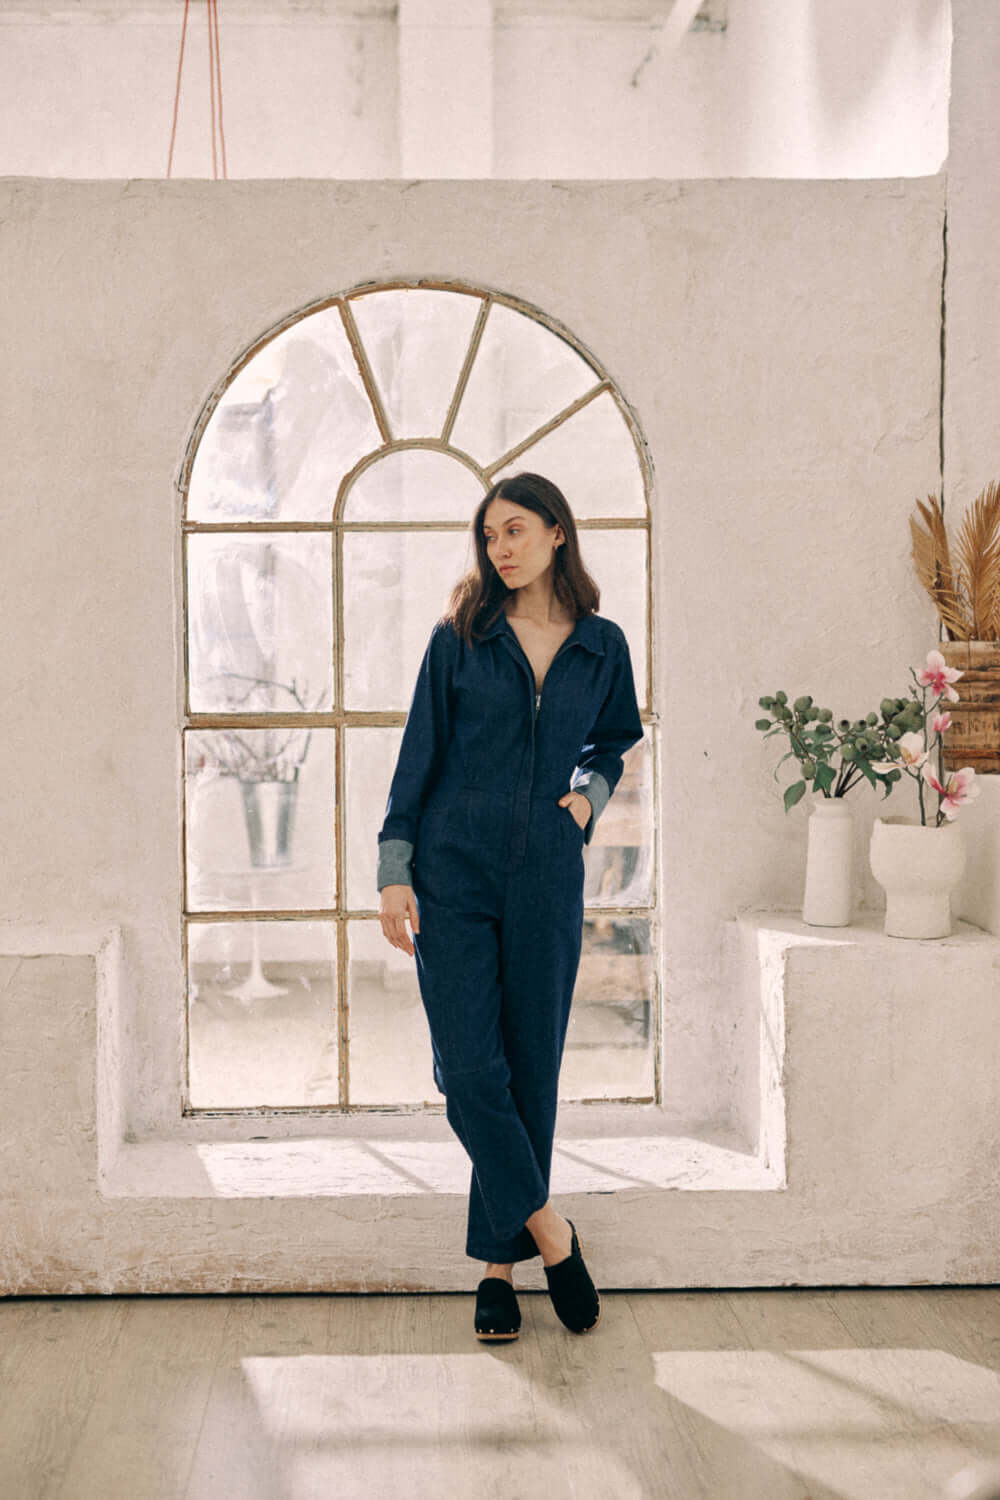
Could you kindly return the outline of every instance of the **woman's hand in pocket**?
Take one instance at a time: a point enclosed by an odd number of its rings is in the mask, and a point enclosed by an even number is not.
[[[580,828],[585,830],[591,814],[592,807],[588,798],[581,793],[575,792],[569,792],[559,799],[559,806],[568,808],[574,819]]]
[[[419,933],[419,915],[415,896],[411,886],[404,884],[391,884],[383,887],[381,894],[380,920],[383,933],[390,944],[412,956],[414,952],[413,943],[406,931],[405,921],[409,918],[413,933]]]

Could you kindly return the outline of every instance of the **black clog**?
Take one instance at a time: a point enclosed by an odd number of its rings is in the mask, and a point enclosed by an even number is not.
[[[600,1301],[598,1293],[583,1260],[580,1243],[573,1222],[569,1221],[572,1233],[571,1254],[553,1266],[543,1266],[553,1307],[563,1324],[573,1332],[580,1333],[588,1331],[596,1325],[600,1317]]]
[[[512,1284],[502,1277],[485,1277],[480,1282],[477,1289],[475,1317],[475,1333],[481,1341],[512,1341],[518,1337],[521,1324],[521,1316],[517,1297]]]

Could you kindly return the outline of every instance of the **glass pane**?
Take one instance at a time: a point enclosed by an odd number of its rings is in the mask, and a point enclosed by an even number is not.
[[[596,916],[584,922],[583,946],[561,1069],[559,1099],[627,1098],[652,1099],[654,1088],[653,1055],[654,973],[649,919]]]
[[[473,565],[472,534],[466,529],[460,532],[344,532],[344,650],[345,704],[348,709],[407,710],[419,667],[434,622],[445,610],[453,584]]]
[[[579,537],[584,564],[601,590],[599,613],[617,623],[625,633],[629,647],[638,702],[641,709],[646,707],[648,534],[645,528],[610,530],[580,530]]]
[[[187,515],[193,520],[276,519],[318,520],[331,518],[338,486],[344,473],[382,441],[337,306],[304,317],[275,337],[247,363],[228,387],[205,428],[192,469]]]
[[[402,735],[402,727],[345,728],[346,758],[346,812],[347,906],[351,910],[379,908],[379,894],[376,888],[377,864],[377,835],[383,821],[389,786],[395,767]]]
[[[646,906],[652,903],[653,843],[654,832],[652,726],[646,726],[644,737],[625,755],[623,774],[595,827],[591,843],[584,848],[585,870],[584,900],[587,906]]]
[[[488,314],[482,338],[451,435],[452,444],[484,465],[491,463],[596,384],[600,377],[569,344],[531,317],[494,303]]]
[[[440,437],[468,349],[482,299],[474,295],[429,289],[412,288],[377,291],[350,299],[350,306],[378,386],[393,437]]]
[[[612,395],[605,391],[535,444],[525,450],[493,476],[498,479],[524,470],[540,473],[562,489],[575,519],[646,516],[645,490],[637,451],[630,431]]]
[[[343,516],[344,521],[381,521],[450,520],[468,524],[485,491],[480,481],[464,464],[442,453],[426,449],[405,449],[389,454],[363,471],[347,494]]]
[[[431,1040],[420,996],[414,959],[387,944],[378,922],[369,920],[349,923],[350,1094],[351,1104],[444,1103],[434,1081]]]
[[[335,903],[335,731],[328,729],[255,729],[186,731],[186,835],[188,910],[285,910],[331,908]]]
[[[214,533],[187,536],[188,582],[188,637],[191,709],[195,712],[266,712],[315,711],[332,706],[332,586],[331,537],[323,534],[272,534],[261,536]]]
[[[335,927],[330,922],[245,921],[236,923],[188,923],[188,946],[190,1103],[197,1108],[247,1108],[337,1104],[339,1097]]]

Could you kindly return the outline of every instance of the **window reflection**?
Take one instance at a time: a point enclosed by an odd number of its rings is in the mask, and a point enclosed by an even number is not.
[[[337,1104],[339,1096],[336,961],[336,941],[333,923],[269,921],[265,922],[191,923],[188,927],[189,1066],[191,1105],[203,1108],[249,1108]]]
[[[649,918],[611,916],[590,918],[584,922],[583,946],[567,1036],[560,1082],[560,1097],[569,1100],[608,1098],[653,1099],[653,1003],[655,987]]]
[[[335,817],[335,731],[284,727],[266,730],[243,729],[186,732],[187,894],[189,909],[199,911],[329,909],[334,905],[336,868]]]
[[[333,634],[330,537],[311,534],[253,536],[211,533],[187,537],[189,690],[192,712],[312,712],[332,705]]]

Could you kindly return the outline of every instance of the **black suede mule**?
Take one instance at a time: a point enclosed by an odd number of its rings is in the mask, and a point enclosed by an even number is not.
[[[598,1293],[583,1260],[580,1243],[573,1222],[569,1221],[572,1233],[571,1254],[553,1266],[543,1266],[553,1307],[563,1324],[573,1332],[580,1333],[588,1331],[596,1325],[600,1317],[600,1301]]]
[[[477,1289],[475,1317],[475,1331],[478,1338],[484,1341],[512,1341],[518,1337],[521,1324],[521,1316],[516,1294],[511,1283],[500,1277],[485,1277],[480,1282]]]

